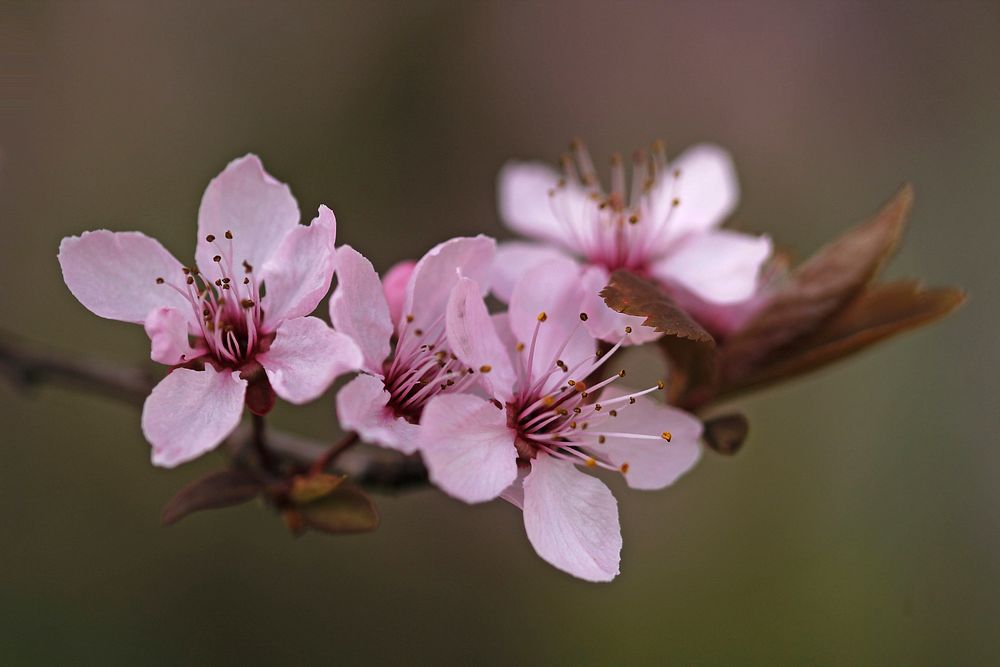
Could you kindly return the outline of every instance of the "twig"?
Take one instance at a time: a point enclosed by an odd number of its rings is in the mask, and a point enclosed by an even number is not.
[[[155,384],[155,377],[144,368],[117,366],[111,362],[88,359],[50,350],[41,351],[16,336],[0,330],[0,379],[5,379],[16,389],[26,390],[46,385],[61,386],[80,391],[99,394],[134,405],[141,405]],[[357,483],[387,489],[400,489],[426,483],[427,472],[419,458],[384,449],[369,447],[347,449],[351,442],[330,458],[336,457],[335,470],[348,475]],[[307,467],[331,452],[329,447],[317,441],[278,431],[268,430],[266,448],[269,453]],[[235,455],[255,445],[256,438],[253,427],[243,426],[227,439],[226,448]]]
[[[328,449],[323,455],[316,459],[311,468],[311,473],[322,473],[338,456],[349,448],[359,440],[359,435],[353,432],[347,434],[342,440]]]

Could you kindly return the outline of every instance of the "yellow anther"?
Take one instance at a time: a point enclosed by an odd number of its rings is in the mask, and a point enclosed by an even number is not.
[[[662,380],[657,382],[657,387],[659,390],[663,390],[665,387],[665,385],[663,381]]]
[[[546,321],[548,316],[547,315],[545,311],[543,311],[538,314],[537,319],[540,322],[544,322]]]
[[[491,365],[485,364],[481,366],[480,365],[479,371],[482,373],[489,373],[492,369]]]
[[[409,314],[407,315],[406,316],[406,321],[409,323],[414,321],[414,316],[413,314]]]
[[[524,350],[525,346],[524,343],[522,343],[518,342],[515,347],[516,351],[520,352]]]
[[[550,407],[555,404],[555,399],[553,396],[549,395],[544,397],[542,402],[545,407]]]
[[[665,441],[670,442],[672,439],[672,434],[668,431],[664,431],[661,435],[661,436]]]
[[[588,468],[593,468],[597,466],[597,460],[591,457],[586,459],[585,464]]]
[[[618,375],[623,378],[626,375],[626,371],[623,369],[619,371]]]
[[[621,463],[620,470],[622,474],[627,474],[629,469],[629,465],[627,462],[622,464]]]
[[[671,203],[672,203],[672,206],[675,207],[679,206],[680,202],[680,199],[678,198],[674,198]]]

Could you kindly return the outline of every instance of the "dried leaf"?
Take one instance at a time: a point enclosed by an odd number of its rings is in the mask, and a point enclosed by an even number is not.
[[[320,499],[334,491],[344,480],[346,476],[321,473],[307,474],[294,477],[288,495],[290,500],[297,504],[304,504],[313,502]]]
[[[777,352],[756,372],[739,383],[723,387],[724,393],[755,387],[808,372],[850,355],[887,338],[945,317],[965,301],[964,292],[950,288],[924,289],[917,281],[902,281],[871,287],[860,295],[814,333]]]
[[[344,534],[366,532],[376,529],[379,523],[379,516],[372,500],[354,485],[345,482],[320,500],[295,507],[302,520],[302,524],[308,529],[331,534]]]
[[[718,453],[725,455],[734,455],[742,446],[747,437],[749,430],[749,423],[745,415],[738,413],[731,413],[707,419],[704,423],[703,439],[710,448]]]
[[[866,287],[877,274],[898,244],[913,202],[913,189],[907,184],[871,220],[853,228],[795,269],[767,306],[740,331],[727,341],[720,351],[720,366],[726,383],[739,382],[741,377],[752,374],[757,366],[765,361],[771,352],[813,332]]]
[[[193,512],[228,507],[248,502],[260,494],[264,487],[263,483],[248,471],[238,470],[222,470],[194,481],[181,489],[166,505],[160,518],[164,525],[171,525]]]
[[[656,285],[624,270],[618,270],[611,275],[610,282],[600,293],[606,304],[616,312],[645,318],[644,324],[665,334],[658,342],[670,358],[672,369],[668,396],[677,396],[683,391],[710,383],[714,373],[715,341],[710,334]]]

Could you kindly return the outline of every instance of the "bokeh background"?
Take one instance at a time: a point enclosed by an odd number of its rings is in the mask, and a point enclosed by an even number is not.
[[[504,237],[493,202],[495,173],[507,157],[555,159],[572,135],[586,136],[596,157],[664,138],[675,152],[697,141],[716,141],[734,152],[744,192],[734,226],[768,233],[803,257],[872,211],[906,179],[916,184],[917,204],[906,241],[888,274],[966,287],[973,299],[952,318],[830,369],[737,402],[752,418],[751,440],[733,460],[707,454],[699,468],[665,493],[628,492],[617,483],[625,540],[621,577],[611,586],[580,583],[544,564],[529,547],[517,512],[502,502],[470,508],[429,489],[378,498],[384,523],[371,536],[291,539],[275,517],[253,505],[195,516],[167,530],[157,524],[161,506],[179,486],[222,464],[218,454],[169,472],[150,467],[137,411],[101,398],[47,387],[28,397],[0,385],[0,664],[420,664],[978,665],[995,663],[1000,646],[1000,477],[996,265],[1000,241],[1000,5],[996,2],[545,2],[246,2],[3,2],[0,15],[0,327],[45,344],[128,363],[144,360],[149,350],[140,329],[91,317],[63,287],[55,257],[60,237],[93,228],[141,229],[188,258],[202,189],[229,160],[252,150],[293,189],[305,214],[326,202],[338,213],[341,240],[359,247],[382,269],[451,235],[483,232]],[[279,426],[326,438],[336,434],[331,394],[313,406],[277,411]]]

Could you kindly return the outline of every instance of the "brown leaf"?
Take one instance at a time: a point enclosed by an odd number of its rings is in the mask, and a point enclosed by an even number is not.
[[[294,507],[306,528],[331,534],[344,534],[366,532],[376,529],[379,523],[379,516],[372,500],[354,485],[345,482],[329,494],[319,500]]]
[[[724,387],[724,393],[756,387],[811,371],[838,360],[885,339],[945,317],[965,301],[965,294],[959,290],[948,288],[925,289],[917,281],[901,281],[871,287],[852,301],[817,331],[774,354],[763,367],[737,384]]]
[[[320,499],[334,491],[344,480],[346,476],[321,473],[315,473],[306,475],[299,475],[293,478],[288,495],[292,502],[298,504],[306,504]]]
[[[784,286],[779,289],[768,305],[743,328],[727,341],[720,351],[720,369],[725,383],[739,382],[741,377],[752,374],[757,366],[765,361],[771,352],[813,332],[825,321],[864,289],[878,273],[898,244],[913,203],[913,189],[907,184],[870,220],[853,228],[836,240],[823,248],[792,272]]]
[[[704,423],[703,439],[710,448],[718,453],[725,455],[734,455],[742,446],[749,432],[749,423],[745,415],[738,413],[731,413],[707,419]]]
[[[671,384],[668,395],[675,396],[687,389],[709,383],[713,379],[715,342],[710,334],[656,285],[625,270],[618,270],[612,274],[608,285],[599,293],[611,310],[628,315],[644,317],[644,324],[666,334],[658,341],[672,362]]]
[[[227,507],[249,502],[263,491],[263,483],[250,473],[242,470],[221,470],[194,481],[181,489],[166,505],[161,516],[162,525],[171,525],[193,512]]]

